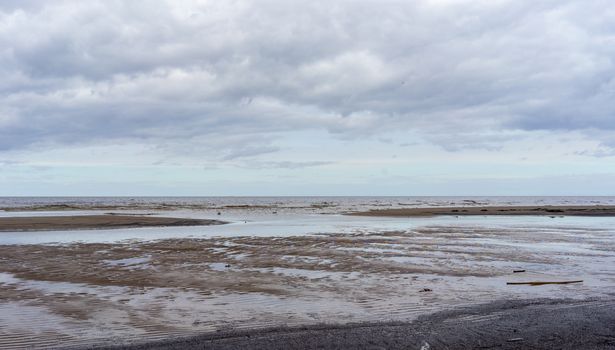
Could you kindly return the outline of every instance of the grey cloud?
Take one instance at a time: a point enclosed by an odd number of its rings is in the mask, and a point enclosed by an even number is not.
[[[0,85],[0,150],[18,149],[38,144],[64,144],[119,139],[133,139],[174,148],[179,152],[220,152],[219,158],[228,160],[276,151],[276,135],[292,130],[323,129],[343,138],[380,134],[387,131],[411,130],[451,150],[467,147],[497,147],[497,130],[615,130],[614,61],[615,13],[605,1],[517,1],[445,3],[426,1],[350,2],[299,1],[157,2],[157,6],[138,2],[94,1],[31,2],[22,8],[16,1],[0,6],[0,74],[7,78]],[[612,137],[605,133],[605,143]]]
[[[228,152],[222,159],[225,160],[231,160],[241,158],[251,157],[252,156],[275,152],[279,150],[279,148],[274,146],[260,146],[246,145]]]
[[[268,162],[256,161],[251,161],[244,165],[252,169],[256,168],[259,169],[275,168],[282,169],[297,169],[321,166],[333,164],[336,162],[326,161],[272,161]]]
[[[585,156],[589,156],[598,158],[602,158],[611,157],[615,156],[615,149],[609,148],[611,149],[601,149],[594,151],[590,151],[586,150],[574,152],[575,155]]]

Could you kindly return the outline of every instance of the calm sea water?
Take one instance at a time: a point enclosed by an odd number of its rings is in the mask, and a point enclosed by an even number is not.
[[[162,205],[169,209],[188,207],[219,208],[241,206],[266,207],[288,209],[316,208],[330,212],[370,209],[386,207],[411,207],[493,205],[604,205],[615,204],[615,197],[590,196],[586,197],[573,196],[567,197],[558,196],[540,197],[479,196],[473,197],[425,197],[421,196],[379,197],[371,197],[354,196],[350,197],[0,197],[0,209],[38,206],[61,205],[69,205],[78,208],[88,209],[94,207],[110,207],[117,206],[135,208],[148,208],[152,206]]]

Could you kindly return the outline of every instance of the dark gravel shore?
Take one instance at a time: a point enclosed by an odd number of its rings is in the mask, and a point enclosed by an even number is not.
[[[556,300],[503,301],[424,316],[411,323],[358,324],[339,326],[322,325],[299,328],[287,328],[210,334],[194,337],[115,347],[97,347],[96,349],[120,350],[163,349],[418,349],[424,350],[443,349],[615,349],[615,299],[609,300],[564,301]]]

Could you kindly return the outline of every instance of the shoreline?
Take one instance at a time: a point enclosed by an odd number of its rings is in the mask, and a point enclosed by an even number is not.
[[[502,300],[423,315],[412,321],[404,322],[359,323],[351,324],[322,324],[318,325],[218,332],[188,337],[176,337],[150,342],[137,342],[121,345],[94,345],[86,348],[100,350],[133,350],[216,349],[373,349],[377,348],[398,349],[461,349],[484,348],[517,349],[596,349],[615,348],[615,330],[611,326],[615,321],[615,299],[588,299],[584,300],[556,299],[530,299],[509,301]]]
[[[88,215],[66,216],[43,216],[21,217],[0,217],[0,232],[19,232],[42,231],[65,230],[84,230],[107,229],[134,228],[147,227],[182,226],[203,226],[225,224],[226,222],[217,220],[162,217],[145,216],[137,215],[114,215]]]
[[[411,208],[387,209],[379,209],[367,211],[346,213],[345,215],[356,216],[397,217],[421,217],[444,216],[503,216],[507,215],[520,216],[577,216],[608,217],[615,216],[615,206],[597,205],[585,206],[470,206]]]

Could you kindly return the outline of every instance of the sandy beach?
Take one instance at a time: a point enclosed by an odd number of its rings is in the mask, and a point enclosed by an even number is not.
[[[419,217],[443,215],[460,216],[492,215],[545,216],[615,216],[615,206],[594,205],[590,206],[475,206],[453,207],[413,208],[381,209],[349,213],[347,215],[366,216],[397,217]]]
[[[111,229],[145,227],[176,226],[202,226],[209,225],[222,224],[225,222],[214,220],[191,219],[179,218],[127,215],[78,215],[73,216],[45,216],[23,217],[0,217],[0,232],[5,231],[38,231],[61,230],[96,229]]]
[[[412,323],[419,317],[445,311],[453,311],[498,300],[521,301],[531,299],[549,299],[581,301],[591,298],[601,301],[612,299],[613,271],[603,268],[615,264],[615,249],[609,228],[565,225],[565,219],[547,219],[541,224],[488,227],[463,224],[431,225],[400,231],[313,234],[289,236],[185,238],[104,243],[24,244],[0,245],[0,299],[0,348],[74,347],[109,346],[164,342],[163,349],[188,347],[174,341],[202,336],[206,340],[215,335],[229,334],[228,339],[217,343],[202,343],[212,348],[242,348],[247,344],[231,334],[248,334],[255,341],[253,348],[279,348],[295,339],[298,347],[337,347],[336,339],[352,338],[363,329],[343,326],[361,324],[370,328],[363,338],[357,338],[356,347],[371,348],[360,341],[373,341],[384,347],[396,334],[385,324],[398,323],[407,335],[420,324]],[[563,285],[506,285],[511,281],[562,280],[582,280],[582,283]],[[295,330],[324,324],[328,327],[302,333]],[[408,339],[408,345],[425,338],[401,338],[398,344]],[[436,323],[434,327],[448,327],[450,323]]]

